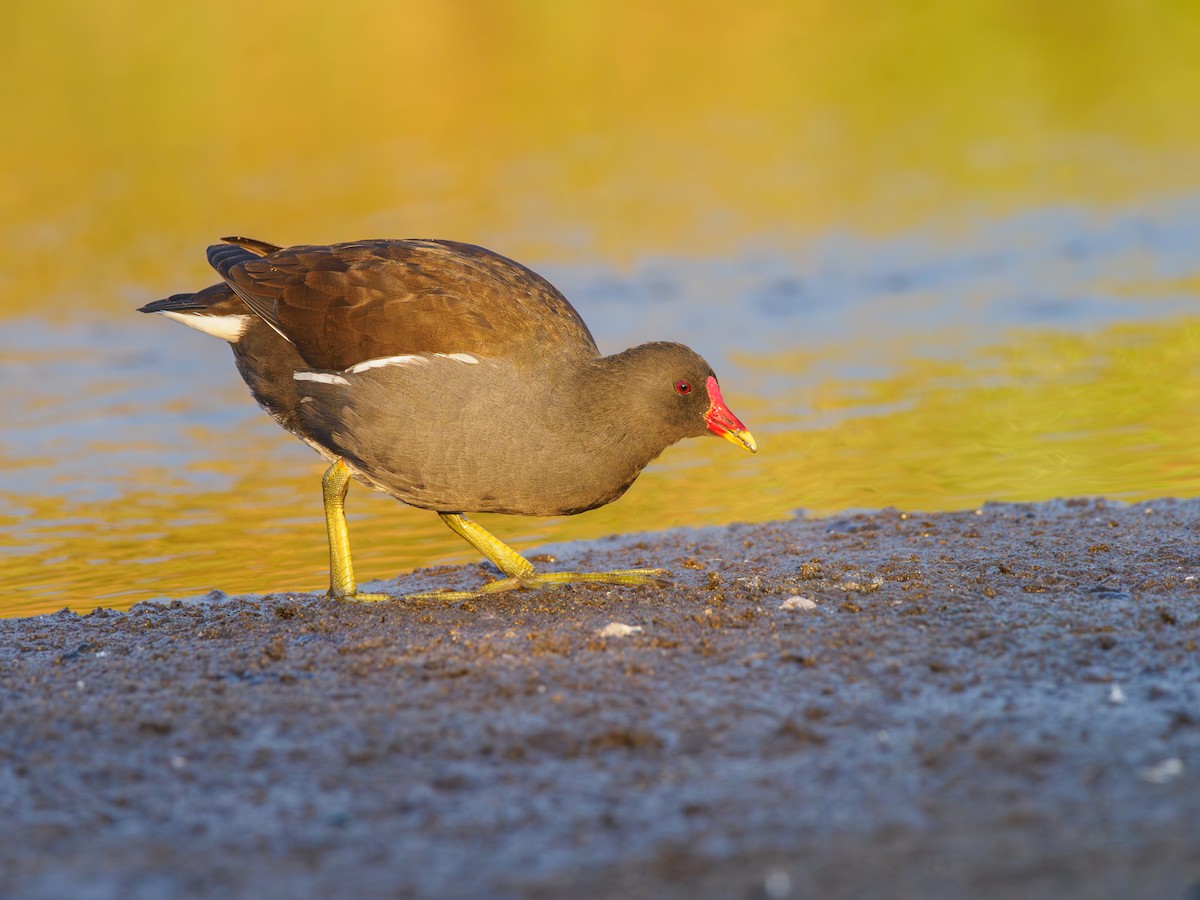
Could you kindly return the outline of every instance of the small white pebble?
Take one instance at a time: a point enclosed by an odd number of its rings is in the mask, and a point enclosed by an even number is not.
[[[765,893],[770,900],[782,900],[790,895],[792,887],[790,876],[786,871],[779,869],[769,871],[764,879],[763,886]]]
[[[603,628],[598,631],[598,635],[602,637],[626,637],[643,631],[642,626],[630,625],[613,621],[609,623]]]
[[[1172,757],[1154,765],[1140,769],[1138,775],[1142,780],[1156,784],[1163,784],[1182,774],[1185,769],[1182,760],[1177,757]]]
[[[103,658],[108,656],[107,651],[102,650],[94,652],[94,657],[99,658]]]
[[[785,599],[778,608],[781,610],[813,610],[817,608],[816,602],[811,599],[797,595],[793,595]]]
[[[1189,575],[1184,577],[1184,581],[1192,581],[1196,580],[1196,576],[1194,575]]]
[[[188,762],[187,758],[181,755],[172,755],[169,761],[172,768],[177,769],[182,769],[186,766]]]
[[[85,682],[82,680],[77,680],[76,685],[77,690],[85,690]]]
[[[1109,695],[1109,702],[1115,705],[1125,704],[1127,698],[1123,690],[1118,684],[1115,683],[1111,685]]]

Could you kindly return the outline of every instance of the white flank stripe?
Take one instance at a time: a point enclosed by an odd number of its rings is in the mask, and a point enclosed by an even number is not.
[[[466,353],[455,353],[449,354],[437,353],[436,356],[453,360],[473,365],[479,363],[478,359]]]
[[[399,355],[389,357],[377,358],[364,361],[350,367],[344,371],[349,374],[356,374],[374,368],[390,366],[402,366],[429,363],[428,357],[417,355]]]
[[[250,317],[246,314],[222,315],[207,315],[191,312],[161,311],[162,315],[203,332],[231,343],[237,342],[245,331]]]
[[[330,384],[348,385],[349,381],[340,375],[328,373],[305,371],[293,372],[293,379],[297,381],[309,381]]]

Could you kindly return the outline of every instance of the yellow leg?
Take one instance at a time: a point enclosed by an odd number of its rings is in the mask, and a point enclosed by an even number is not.
[[[459,600],[517,589],[540,589],[571,583],[594,583],[666,586],[669,572],[662,569],[626,569],[595,573],[567,572],[538,574],[530,562],[481,526],[460,513],[438,513],[442,520],[453,530],[496,566],[506,577],[483,586],[477,591],[432,591],[408,596],[420,598],[426,597],[447,600]]]
[[[337,600],[375,601],[391,599],[387,594],[358,594],[352,564],[347,527],[344,511],[344,503],[351,477],[349,468],[339,459],[327,469],[322,479],[322,489],[330,552],[330,588],[327,596]]]
[[[438,513],[443,522],[471,545],[497,567],[504,575],[515,578],[531,576],[535,574],[535,568],[529,561],[475,522],[460,513]]]

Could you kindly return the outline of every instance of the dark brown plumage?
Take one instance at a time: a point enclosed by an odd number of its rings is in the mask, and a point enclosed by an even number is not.
[[[224,281],[194,294],[181,294],[144,306],[141,311],[163,313],[230,342],[239,371],[258,402],[281,424],[358,479],[409,504],[449,515],[472,511],[544,516],[582,512],[619,498],[651,459],[677,440],[711,431],[753,451],[754,440],[723,403],[712,369],[684,345],[657,341],[603,358],[585,324],[567,300],[541,276],[510,260],[476,246],[435,240],[373,241],[285,248],[238,237],[209,248],[209,260]],[[498,564],[487,547],[464,535]]]

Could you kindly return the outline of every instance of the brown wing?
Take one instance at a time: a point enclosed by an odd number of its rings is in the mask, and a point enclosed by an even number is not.
[[[470,353],[486,357],[536,361],[551,353],[597,357],[598,351],[589,330],[569,302],[547,280],[515,262],[478,246],[437,240],[369,240],[323,246],[300,246],[277,250],[256,259],[245,253],[224,259],[221,244],[209,249],[214,267],[246,305],[292,343],[308,365],[318,369],[343,369],[368,359],[412,353]],[[252,252],[273,246],[241,239],[229,239]]]

